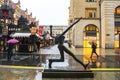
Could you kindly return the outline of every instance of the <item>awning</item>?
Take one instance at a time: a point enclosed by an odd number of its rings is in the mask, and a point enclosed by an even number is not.
[[[11,37],[30,37],[31,33],[13,33],[15,34],[11,34]],[[37,34],[36,35],[37,37],[41,37]]]

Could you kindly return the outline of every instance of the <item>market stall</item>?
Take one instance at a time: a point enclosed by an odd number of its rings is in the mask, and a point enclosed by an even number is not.
[[[16,34],[12,34],[11,37],[18,39],[20,41],[19,44],[16,45],[16,51],[23,52],[31,52],[36,51],[36,47],[35,42],[37,38],[40,38],[38,34],[32,35],[30,34],[32,33],[14,33]]]

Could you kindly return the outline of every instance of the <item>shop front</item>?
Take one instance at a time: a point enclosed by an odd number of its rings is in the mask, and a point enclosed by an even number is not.
[[[17,39],[20,41],[18,42],[20,43],[16,44],[15,49],[16,51],[21,52],[32,52],[36,51],[36,47],[35,42],[36,38],[39,38],[38,34],[34,35],[33,34],[31,38],[31,33],[16,33],[12,35],[12,37]]]
[[[98,30],[97,26],[90,24],[91,25],[87,25],[84,29],[84,33],[83,31],[84,37],[84,47],[88,48],[91,47],[91,43],[94,42],[98,45],[96,46],[99,47],[100,46],[99,35],[100,37],[99,32],[99,28]]]

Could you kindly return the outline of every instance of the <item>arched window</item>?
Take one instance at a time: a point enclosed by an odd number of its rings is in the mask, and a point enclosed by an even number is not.
[[[86,32],[86,36],[96,36],[98,31],[98,29],[95,25],[89,24],[91,25],[87,25],[84,29],[85,34]]]
[[[116,15],[120,15],[120,6],[115,9],[115,13]]]
[[[86,26],[84,31],[98,31],[98,28],[96,26],[92,25],[87,25],[89,26]]]

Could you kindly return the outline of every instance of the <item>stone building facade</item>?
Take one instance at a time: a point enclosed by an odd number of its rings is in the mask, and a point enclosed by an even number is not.
[[[53,36],[57,36],[64,32],[68,27],[67,25],[53,25],[52,30],[52,34]],[[44,27],[44,32],[46,32],[50,33],[50,25],[39,25]],[[68,40],[69,39],[68,32],[63,36],[65,36],[65,40]]]
[[[73,23],[75,20],[81,17],[83,18],[69,31],[69,38],[72,42],[75,47],[88,47],[92,46],[90,44],[91,42],[95,42],[97,43],[97,47],[107,48],[111,48],[120,47],[120,38],[119,34],[120,28],[120,0],[70,0],[69,17],[69,24]]]

